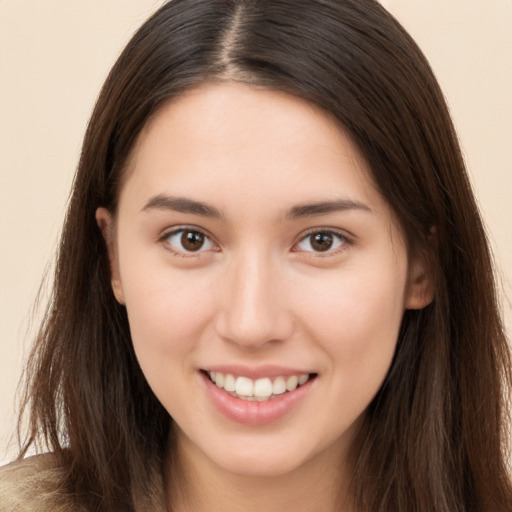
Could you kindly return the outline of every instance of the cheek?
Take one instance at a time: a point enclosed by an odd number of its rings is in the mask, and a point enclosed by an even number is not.
[[[177,273],[167,276],[154,266],[151,271],[134,273],[127,272],[131,277],[127,283],[125,295],[131,335],[136,356],[149,385],[159,400],[173,417],[188,405],[184,399],[187,395],[186,377],[194,373],[194,354],[206,333],[205,326],[212,312],[211,301],[207,300],[210,294],[205,292],[205,286],[197,282],[192,286],[189,279]]]
[[[390,272],[367,271],[359,272],[355,271],[341,275],[318,293],[310,293],[308,301],[303,303],[302,313],[305,329],[309,329],[309,336],[315,339],[328,356],[332,368],[337,371],[336,378],[344,382],[342,388],[346,389],[347,385],[379,386],[386,374],[394,353],[404,310],[406,271]]]
[[[212,309],[213,301],[211,286],[206,276],[197,275],[192,276],[188,273],[173,269],[164,264],[153,262],[149,264],[133,255],[122,269],[122,281],[131,333],[136,352],[142,356],[153,354],[158,363],[158,357],[167,353],[174,354],[187,352],[200,341],[200,335],[204,330],[204,326],[213,313]]]
[[[371,287],[363,287],[359,281],[352,286],[347,281],[343,292],[329,296],[329,305],[324,308],[317,308],[318,330],[315,336],[329,359],[330,388],[325,398],[327,404],[338,404],[340,414],[336,416],[335,424],[347,428],[361,417],[381,387],[388,373],[394,355],[403,312],[402,295],[391,282],[387,294],[383,288],[377,290]]]

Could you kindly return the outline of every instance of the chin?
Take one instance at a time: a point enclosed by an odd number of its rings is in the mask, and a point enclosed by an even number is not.
[[[226,471],[241,476],[258,478],[273,477],[277,477],[289,474],[301,467],[304,461],[298,459],[297,454],[290,456],[292,454],[279,454],[275,453],[271,454],[261,453],[237,453],[229,452],[217,463]]]
[[[272,477],[277,477],[293,473],[304,469],[316,460],[326,460],[326,456],[336,451],[331,443],[329,446],[311,444],[306,437],[295,437],[290,433],[286,435],[280,435],[275,438],[269,433],[261,433],[256,439],[252,437],[241,438],[231,443],[218,443],[214,446],[205,447],[205,455],[217,466],[230,473],[242,476],[259,478]],[[220,449],[216,448],[224,446]]]

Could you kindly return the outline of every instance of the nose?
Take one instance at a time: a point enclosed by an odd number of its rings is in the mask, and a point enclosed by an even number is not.
[[[272,262],[270,257],[252,252],[233,259],[231,263],[227,265],[226,272],[219,287],[220,293],[216,323],[217,333],[224,339],[245,349],[255,349],[265,345],[287,340],[291,335],[293,330],[292,317],[286,297],[288,288],[286,284],[286,280],[276,264]]]

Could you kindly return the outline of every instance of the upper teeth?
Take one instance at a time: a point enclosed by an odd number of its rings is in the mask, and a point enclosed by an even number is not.
[[[286,378],[281,376],[277,377],[273,381],[269,378],[262,378],[255,380],[243,376],[235,377],[230,374],[224,374],[220,372],[209,372],[211,379],[219,387],[230,393],[235,394],[241,398],[250,399],[259,399],[269,398],[273,395],[279,395],[293,390],[307,382],[309,378],[309,374],[294,375]]]

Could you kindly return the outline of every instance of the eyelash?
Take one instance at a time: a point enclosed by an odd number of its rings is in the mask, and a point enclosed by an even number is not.
[[[338,254],[349,248],[352,243],[352,241],[345,233],[331,229],[316,228],[302,235],[299,241],[294,246],[294,248],[309,239],[309,244],[311,247],[312,241],[312,237],[316,235],[324,235],[331,236],[334,240],[335,244],[337,240],[338,245],[333,249],[329,247],[326,251],[304,250],[303,252],[311,253],[318,257]],[[291,249],[295,252],[300,252],[299,250]]]
[[[316,228],[301,236],[300,240],[293,245],[292,252],[300,252],[302,251],[295,248],[309,239],[310,248],[312,243],[312,237],[318,235],[331,236],[334,240],[334,244],[338,243],[334,249],[328,248],[324,251],[304,250],[302,252],[315,254],[317,256],[324,256],[336,254],[345,250],[352,244],[351,239],[344,233],[331,229]],[[217,245],[210,236],[200,229],[192,226],[182,226],[174,229],[162,235],[159,241],[165,244],[166,248],[173,254],[180,257],[196,257],[201,253],[212,249],[211,247],[204,249],[204,244],[199,247],[197,251],[192,251],[184,249],[175,249],[170,242],[169,239],[181,233],[181,237],[187,233],[199,235],[210,244],[216,248],[213,249],[216,253],[219,250]]]
[[[192,226],[182,226],[165,233],[160,239],[159,241],[163,243],[167,249],[174,255],[181,257],[197,257],[200,253],[205,252],[203,245],[196,251],[188,251],[185,249],[181,250],[173,248],[170,242],[170,238],[179,234],[183,237],[184,234],[191,233],[204,237],[204,240],[216,247],[217,246],[210,236],[200,229]],[[205,250],[211,250],[210,248]]]

